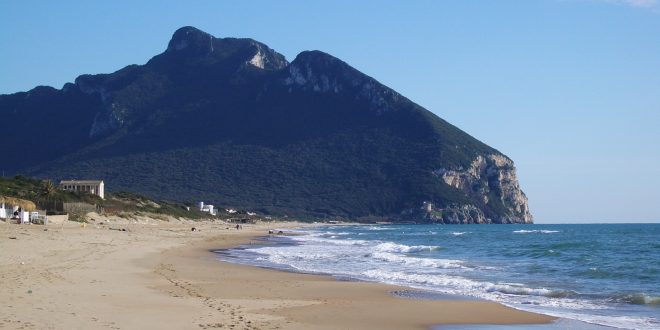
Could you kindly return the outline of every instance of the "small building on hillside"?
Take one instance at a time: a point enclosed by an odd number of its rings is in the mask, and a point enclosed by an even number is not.
[[[428,201],[424,201],[422,207],[422,208],[425,212],[429,212],[433,211],[433,203],[432,203]]]
[[[199,202],[199,210],[203,212],[207,212],[212,215],[214,216],[217,215],[216,208],[215,210],[214,205],[208,204],[204,204],[204,202]]]
[[[62,180],[59,185],[60,189],[67,191],[84,192],[99,196],[104,200],[104,184],[103,180]]]

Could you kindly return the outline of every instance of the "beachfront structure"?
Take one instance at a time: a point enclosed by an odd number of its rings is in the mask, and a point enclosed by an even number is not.
[[[207,212],[214,216],[218,213],[217,212],[214,208],[214,205],[208,204],[204,204],[204,202],[199,202],[199,210],[203,212]]]
[[[34,211],[36,209],[36,205],[32,201],[16,198],[10,197],[0,196],[0,218],[5,219],[16,218],[20,219],[20,223],[29,223],[30,211]]]
[[[84,192],[99,196],[104,200],[104,184],[103,180],[64,180],[60,182],[60,189],[67,191]]]

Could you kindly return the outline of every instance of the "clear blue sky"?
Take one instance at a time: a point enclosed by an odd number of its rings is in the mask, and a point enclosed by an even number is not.
[[[131,63],[141,64],[164,50],[172,33],[181,26],[192,25],[219,37],[249,37],[264,42],[291,60],[302,50],[319,49],[338,57],[511,157],[516,163],[522,187],[529,197],[531,209],[538,223],[559,222],[660,222],[660,1],[656,0],[384,1],[186,1],[0,1],[0,94],[26,91],[39,84],[60,87],[82,73],[109,73]]]

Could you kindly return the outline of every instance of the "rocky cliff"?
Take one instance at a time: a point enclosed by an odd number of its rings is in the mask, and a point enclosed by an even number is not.
[[[454,204],[442,209],[427,209],[430,220],[447,223],[533,223],[533,218],[529,211],[528,200],[519,185],[513,161],[502,155],[490,154],[485,156],[480,155],[475,158],[468,168],[448,169],[439,169],[434,172],[436,176],[447,184],[465,193],[472,201],[466,204]]]

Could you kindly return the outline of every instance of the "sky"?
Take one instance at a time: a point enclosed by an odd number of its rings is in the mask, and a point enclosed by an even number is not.
[[[153,56],[164,51],[174,30],[190,24],[217,37],[248,37],[263,42],[292,60],[300,51],[317,49],[334,55],[512,158],[516,163],[519,179],[537,223],[631,222],[660,222],[660,0],[548,0],[342,1],[65,1],[0,0],[0,95],[28,90],[40,84],[59,88],[84,73],[110,73],[130,64],[144,64]]]

